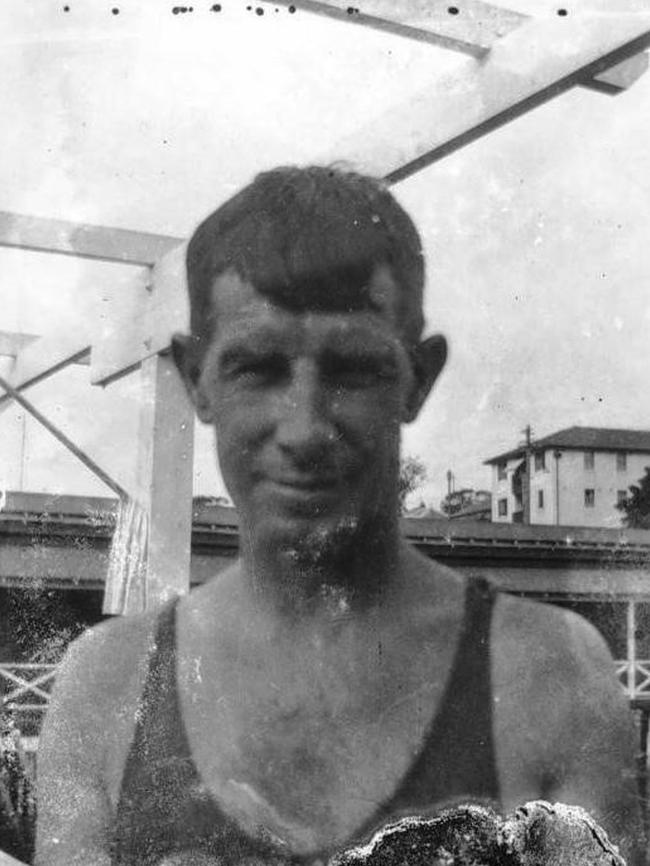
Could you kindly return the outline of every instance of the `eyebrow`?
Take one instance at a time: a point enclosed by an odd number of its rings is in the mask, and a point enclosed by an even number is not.
[[[269,351],[277,351],[280,347],[281,337],[272,326],[253,327],[249,329],[243,328],[239,333],[235,333],[226,339],[220,353],[220,357],[241,352],[260,354]]]
[[[395,350],[400,341],[397,336],[371,334],[363,327],[353,325],[342,327],[334,327],[324,335],[315,353],[325,360],[333,360],[337,357],[361,362],[373,359],[390,365],[396,361]],[[283,334],[270,325],[264,325],[242,333],[233,335],[228,339],[219,352],[219,366],[223,368],[251,360],[256,360],[279,355],[292,355],[296,348],[292,345],[288,345]]]

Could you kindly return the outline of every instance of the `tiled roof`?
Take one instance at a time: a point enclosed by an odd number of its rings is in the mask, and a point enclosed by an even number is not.
[[[530,447],[534,450],[541,450],[549,447],[571,450],[620,451],[637,452],[647,452],[650,456],[650,430],[638,430],[574,426],[559,431],[532,442]],[[484,461],[487,465],[518,457],[523,457],[526,451],[525,446],[521,445],[516,448]]]

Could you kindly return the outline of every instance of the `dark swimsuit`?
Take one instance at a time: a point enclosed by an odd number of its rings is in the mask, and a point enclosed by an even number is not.
[[[218,858],[222,864],[237,864],[244,860],[304,863],[327,859],[331,851],[308,857],[289,856],[268,838],[250,838],[234,820],[226,815],[205,788],[193,761],[180,710],[176,679],[176,607],[174,603],[161,610],[133,738],[126,763],[113,833],[112,863],[118,866],[152,866],[176,851],[200,851]],[[485,581],[468,581],[463,629],[441,706],[430,727],[421,750],[392,797],[361,827],[349,844],[361,842],[385,822],[405,814],[432,814],[433,808],[455,802],[487,802],[499,807],[499,789],[492,732],[492,701],[489,640],[493,592]]]

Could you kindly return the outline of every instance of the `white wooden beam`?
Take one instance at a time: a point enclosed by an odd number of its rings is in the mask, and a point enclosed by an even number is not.
[[[167,251],[179,243],[180,239],[169,236],[35,217],[0,211],[0,246],[21,248],[32,251],[55,253],[134,265],[151,265]]]
[[[193,450],[194,410],[181,380],[169,355],[157,355],[143,361],[141,369],[143,391],[138,438],[137,478],[133,497],[137,506],[146,516],[140,541],[144,546],[144,568],[128,586],[107,585],[104,610],[108,613],[135,614],[165,601],[176,594],[189,592],[192,513]],[[121,575],[115,575],[117,584]]]
[[[277,0],[266,0],[269,4],[295,7],[296,11],[312,12],[339,20],[363,25],[421,41],[429,42],[440,47],[479,57],[483,56],[497,40],[522,24],[527,16],[506,8],[477,0],[356,0],[352,3],[344,0]]]
[[[636,602],[632,600],[627,603],[626,629],[627,633],[627,651],[628,673],[628,690],[630,697],[634,697],[636,688]]]
[[[138,291],[138,302],[135,309],[130,309],[128,317],[117,317],[112,320],[110,332],[99,342],[93,346],[91,358],[91,380],[93,384],[106,385],[137,367],[142,361],[168,349],[173,333],[187,331],[189,319],[189,305],[187,295],[185,271],[185,260],[186,244],[181,244],[168,252],[156,263],[149,278]]]
[[[321,161],[352,160],[360,169],[396,182],[550,99],[640,52],[650,44],[650,13],[615,13],[532,19],[495,44],[483,61],[467,60],[457,74],[416,93],[404,104],[394,107],[325,154]]]
[[[358,5],[352,6],[342,0],[301,0],[297,3],[290,0],[278,0],[279,4],[343,21],[360,24],[416,40],[429,42],[440,47],[458,51],[479,58],[484,56],[497,41],[531,19],[529,15],[479,0],[358,0]],[[628,87],[648,68],[648,57],[642,53],[583,82],[583,86],[615,95]],[[577,14],[573,5],[570,10],[560,7],[552,13],[561,17]],[[270,4],[274,0],[262,0]]]
[[[145,398],[142,405],[139,434],[138,481],[139,495],[149,514],[149,533],[147,557],[147,607],[165,601],[171,594],[188,592],[190,585],[190,567],[192,512],[194,409],[170,355],[158,355],[143,361],[142,369]]]

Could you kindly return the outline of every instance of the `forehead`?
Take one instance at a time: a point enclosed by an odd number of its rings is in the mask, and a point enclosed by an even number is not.
[[[220,342],[236,339],[246,340],[255,334],[275,332],[279,335],[304,335],[313,338],[339,334],[360,336],[372,334],[397,337],[399,322],[399,289],[388,266],[381,265],[376,268],[365,288],[363,305],[352,310],[328,307],[327,303],[319,304],[317,311],[303,306],[279,304],[268,294],[262,294],[248,281],[232,270],[222,274],[213,281],[211,296],[213,326],[213,339]]]

